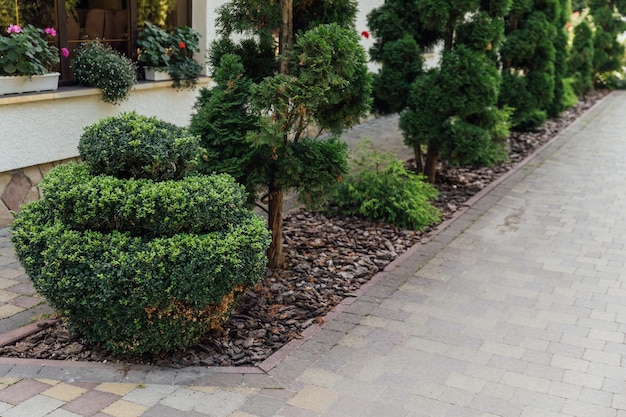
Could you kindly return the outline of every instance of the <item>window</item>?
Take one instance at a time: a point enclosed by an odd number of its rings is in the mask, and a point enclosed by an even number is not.
[[[72,84],[70,61],[73,53],[82,43],[98,39],[109,44],[115,49],[132,58],[136,56],[136,40],[137,34],[143,23],[147,21],[170,30],[177,26],[191,25],[191,0],[0,0],[0,26],[4,30],[11,24],[32,24],[40,28],[53,27],[57,29],[56,46],[68,48],[71,57],[62,60],[58,70],[61,74],[60,85]]]

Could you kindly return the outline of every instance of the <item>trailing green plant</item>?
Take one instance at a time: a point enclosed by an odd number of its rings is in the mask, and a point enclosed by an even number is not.
[[[133,86],[136,82],[136,67],[132,61],[114,50],[110,46],[99,41],[91,41],[82,44],[76,51],[71,64],[77,84],[100,88],[102,92],[102,98],[106,103],[117,104],[127,99]]]
[[[413,230],[422,230],[427,226],[438,221],[441,215],[438,209],[431,205],[429,201],[437,196],[438,192],[432,185],[425,182],[424,177],[407,170],[402,162],[394,154],[375,151],[369,142],[363,141],[356,149],[356,157],[351,160],[351,172],[345,177],[343,181],[334,187],[329,200],[328,209],[334,212],[347,215],[355,215],[373,221],[380,221]]]
[[[199,142],[197,137],[191,134],[185,129],[153,117],[140,115],[133,111],[105,118],[85,128],[78,147],[81,158],[90,165],[93,174],[101,173],[122,178],[143,178],[158,181],[173,179],[180,179],[196,167],[196,157],[199,151]]]
[[[177,135],[167,127],[168,134],[161,134],[162,126],[157,121],[132,114],[102,120],[94,129],[87,128],[79,143],[85,163],[56,167],[43,179],[44,198],[23,207],[13,224],[13,240],[17,255],[36,288],[79,334],[117,354],[155,353],[189,347],[210,330],[219,326],[228,316],[238,297],[265,276],[269,235],[262,219],[244,208],[245,190],[227,174],[208,176],[190,174],[184,169],[176,173],[177,180],[162,178],[173,176],[157,170],[154,178],[146,178],[144,169],[137,178],[128,174],[137,168],[135,159],[128,157],[129,166],[122,166],[128,149],[110,151],[113,159],[119,158],[115,170],[121,177],[97,173],[97,162],[106,148],[123,148],[135,132],[135,146],[144,148],[142,155],[149,161],[150,151],[155,151],[156,167],[177,161],[187,167],[194,165],[184,157],[197,157],[197,141],[181,130],[185,151],[176,150]],[[115,130],[124,140],[115,141]],[[195,143],[194,152],[188,152],[191,142]],[[100,137],[100,147],[91,142]],[[173,156],[163,149],[172,150]]]

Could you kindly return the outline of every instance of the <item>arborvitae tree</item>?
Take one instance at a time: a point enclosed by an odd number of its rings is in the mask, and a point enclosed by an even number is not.
[[[571,88],[564,82],[567,75],[568,67],[567,61],[568,57],[568,35],[566,31],[566,25],[569,20],[571,12],[571,6],[568,0],[559,0],[559,6],[554,23],[556,32],[555,38],[553,42],[555,49],[554,76],[554,96],[552,101],[548,107],[547,112],[549,117],[557,117],[566,107],[565,100],[567,88]]]
[[[437,161],[441,155],[453,162],[464,164],[477,164],[490,163],[502,156],[501,141],[506,135],[507,112],[496,108],[500,80],[495,54],[502,32],[503,18],[509,7],[509,0],[478,1],[466,0],[443,2],[434,0],[416,2],[417,13],[413,18],[444,44],[440,66],[417,76],[411,87],[407,103],[408,107],[401,115],[400,125],[405,134],[405,142],[416,150],[415,154],[419,158],[423,146],[427,147],[423,172],[431,183],[435,180]],[[433,41],[427,38],[420,45]]]
[[[510,14],[507,16],[505,32],[506,40],[501,50],[503,84],[499,103],[513,108],[512,127],[521,130],[529,130],[540,126],[547,118],[549,109],[562,98],[555,95],[556,81],[556,60],[557,52],[554,44],[558,34],[557,22],[562,21],[559,0],[514,0]]]
[[[246,139],[247,132],[255,129],[259,121],[258,116],[250,109],[249,102],[252,81],[244,76],[244,69],[238,56],[231,54],[222,56],[221,64],[214,73],[213,81],[217,84],[212,89],[202,88],[194,107],[196,112],[192,117],[189,132],[194,135],[201,137],[203,146],[198,166],[200,171],[209,174],[214,172],[230,174],[240,183],[245,185],[253,203],[257,187],[251,176],[254,170],[253,159],[254,151],[249,145]]]
[[[285,0],[269,2],[265,0],[233,0],[221,7],[218,27],[221,37],[211,48],[211,63],[229,75],[220,81],[220,91],[228,92],[231,87],[248,83],[240,77],[253,81],[244,103],[230,94],[215,93],[216,100],[224,100],[224,104],[257,118],[255,126],[233,138],[233,143],[243,144],[232,148],[244,167],[250,168],[242,182],[265,193],[260,202],[267,203],[268,223],[272,233],[272,242],[268,251],[269,268],[284,267],[282,228],[283,193],[289,190],[297,190],[299,201],[311,204],[320,203],[320,197],[331,184],[339,180],[347,169],[347,147],[334,136],[328,139],[316,139],[324,130],[335,134],[359,121],[370,109],[371,77],[368,73],[365,53],[354,30],[355,2],[350,0]],[[195,118],[206,118],[201,124],[208,126],[222,124],[220,112],[210,112],[200,115],[204,106],[200,104]],[[219,142],[204,139],[205,135],[201,134],[203,147],[210,153],[221,153]],[[243,74],[227,68],[234,63],[227,53],[234,53],[243,67]],[[237,43],[230,40],[230,34],[238,34],[241,40]],[[332,23],[332,19],[339,19],[341,23]],[[292,46],[294,33],[298,34]]]
[[[589,0],[590,15],[591,13],[595,30],[593,41],[594,46],[593,67],[597,85],[604,87],[602,80],[604,79],[603,74],[620,70],[624,60],[624,47],[618,40],[618,35],[626,30],[626,22],[624,22],[622,14],[626,12],[626,1],[622,0]]]
[[[593,89],[593,56],[594,52],[593,45],[593,34],[588,22],[584,20],[574,28],[574,36],[572,45],[569,56],[568,67],[569,75],[573,80],[572,86],[576,95],[581,96]]]

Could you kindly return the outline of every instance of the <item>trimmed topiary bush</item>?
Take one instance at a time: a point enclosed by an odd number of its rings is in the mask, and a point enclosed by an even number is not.
[[[244,208],[246,191],[228,175],[186,175],[177,180],[161,180],[94,174],[94,164],[84,163],[55,167],[43,180],[44,198],[25,206],[13,223],[13,240],[18,257],[39,292],[88,340],[102,345],[114,353],[130,354],[155,353],[188,347],[198,341],[207,331],[220,325],[228,315],[239,295],[255,284],[264,276],[269,235],[263,220]],[[81,139],[80,145],[86,161],[97,160],[91,151],[104,152],[106,146],[86,146],[93,137],[93,125]],[[98,123],[104,132],[111,132],[112,126],[127,118],[127,114]],[[131,172],[135,165],[125,167],[121,156],[116,162],[121,173]],[[167,148],[175,148],[176,136],[170,134],[162,145]],[[119,156],[118,142],[112,141],[110,154]],[[140,131],[149,124],[136,124]],[[141,155],[151,154],[145,148]],[[164,172],[156,170],[158,177]]]
[[[198,153],[199,140],[184,129],[173,124],[151,117],[140,115],[135,112],[128,112],[101,120],[85,129],[78,146],[81,158],[88,163],[93,174],[103,174],[115,176],[119,178],[144,178],[159,181],[181,178],[189,172],[195,169],[195,159]]]

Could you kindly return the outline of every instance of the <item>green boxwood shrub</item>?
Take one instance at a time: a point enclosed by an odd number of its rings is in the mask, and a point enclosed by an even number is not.
[[[105,118],[90,126],[86,127],[79,143],[79,152],[82,159],[90,165],[92,173],[111,175],[120,178],[144,178],[156,181],[179,179],[195,168],[195,159],[199,151],[199,140],[184,129],[173,124],[151,117],[140,115],[135,112],[127,112],[119,115]]]
[[[155,170],[157,180],[145,178],[136,179],[126,174],[136,167],[136,161],[118,156],[116,160],[118,172],[124,173],[124,178],[92,172],[97,165],[88,162],[56,167],[43,180],[44,198],[23,207],[13,224],[13,240],[17,255],[36,288],[79,334],[117,354],[155,353],[188,347],[198,341],[207,331],[220,325],[227,317],[239,295],[258,282],[265,274],[269,236],[264,220],[244,208],[246,191],[227,174],[205,176],[187,175],[175,180],[161,180],[173,174]],[[112,155],[120,155],[113,129],[126,115],[100,122],[99,127],[110,136],[101,137],[103,143],[110,143]],[[86,161],[95,160],[94,152],[103,152],[107,146],[86,146],[85,142],[94,140],[93,128],[79,141]],[[179,138],[175,135],[160,136],[164,141],[156,149],[171,149]],[[154,137],[145,134],[143,145],[153,143]],[[145,125],[137,124],[138,131],[155,124],[150,121]],[[181,166],[187,166],[189,161],[181,158]],[[149,158],[150,152],[144,149],[141,154]],[[120,135],[126,137],[127,133],[120,129]]]
[[[128,231],[134,236],[172,236],[178,233],[205,233],[218,230],[227,224],[239,221],[248,211],[244,207],[247,194],[243,187],[233,182],[233,178],[225,174],[207,176],[201,175],[192,175],[177,181],[171,180],[159,182],[143,179],[121,179],[104,175],[92,176],[85,164],[69,164],[55,168],[42,181],[41,186],[52,210],[63,223],[70,224],[77,230],[120,231]]]
[[[423,181],[423,176],[415,174],[407,170],[402,162],[393,154],[373,151],[370,143],[366,141],[360,144],[357,150],[357,159],[353,160],[351,173],[338,185],[334,188],[329,199],[329,208],[337,213],[349,215],[355,215],[373,221],[379,221],[414,230],[420,230],[440,219],[440,212],[427,201],[437,196],[437,190],[430,184]]]

